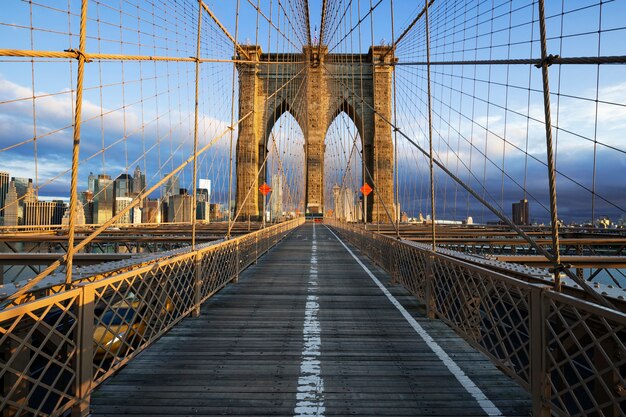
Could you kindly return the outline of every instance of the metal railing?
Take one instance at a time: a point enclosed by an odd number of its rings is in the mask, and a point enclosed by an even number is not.
[[[93,389],[175,325],[186,316],[199,314],[200,305],[232,280],[236,281],[240,273],[305,220],[299,218],[226,241],[163,259],[92,282],[77,283],[70,289],[0,311],[0,379],[3,386],[0,407],[2,416],[22,416],[61,415],[71,410],[73,415],[87,415],[90,395]]]
[[[626,314],[568,295],[552,291],[551,286],[526,282],[444,254],[432,251],[429,246],[400,240],[365,230],[359,225],[340,223],[330,219],[329,224],[389,273],[394,281],[402,285],[425,304],[429,317],[443,320],[474,346],[483,352],[501,369],[531,394],[534,416],[626,416]]]

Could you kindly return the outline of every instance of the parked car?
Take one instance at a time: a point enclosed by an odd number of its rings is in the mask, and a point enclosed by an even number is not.
[[[123,356],[129,348],[140,344],[151,320],[155,316],[154,311],[148,308],[150,306],[143,300],[139,300],[132,293],[129,297],[116,303],[97,320],[93,335],[94,349],[94,358],[100,359],[106,356]],[[158,314],[162,316],[173,311],[173,304],[168,297],[163,306],[160,310]]]
[[[106,311],[102,317],[97,321],[97,325],[94,330],[94,354],[95,358],[101,358],[108,355],[113,356],[122,355],[129,347],[138,343],[146,330],[147,326],[147,318],[145,314],[147,310],[147,305],[141,306],[141,300],[125,299],[114,304],[110,310]]]

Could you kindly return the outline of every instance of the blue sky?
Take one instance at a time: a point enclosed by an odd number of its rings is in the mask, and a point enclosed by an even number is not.
[[[435,155],[508,214],[511,202],[524,197],[524,182],[534,218],[546,222],[547,191],[540,70],[527,66],[435,66],[431,72]],[[183,161],[192,150],[194,63],[116,62],[93,62],[86,69],[80,176],[80,189],[85,189],[89,171],[116,176],[139,165],[152,184]],[[626,129],[626,72],[623,65],[575,65],[550,67],[553,117],[558,149],[560,212],[566,220],[586,221],[590,215],[591,195],[586,189],[596,188],[596,217],[604,213],[617,220],[626,206],[623,179],[626,175],[623,134]],[[0,62],[0,169],[13,175],[35,177],[43,195],[67,195],[68,190],[76,64],[70,61],[7,59]],[[537,12],[532,1],[469,1],[465,2],[436,2],[431,12],[431,54],[433,60],[527,58],[539,56]],[[182,1],[162,3],[126,2],[121,14],[117,2],[97,2],[89,8],[88,51],[194,57],[197,2]],[[547,2],[549,51],[564,56],[626,55],[625,29],[626,1],[582,1]],[[79,1],[71,0],[69,16],[66,4],[43,7],[16,0],[6,0],[0,20],[0,47],[57,51],[77,47]],[[373,32],[368,17],[358,27],[355,22],[369,12],[371,2],[362,0],[348,9],[330,10],[329,23],[336,33],[326,41],[335,53],[367,51],[371,43],[391,43],[392,37],[390,1],[383,1],[373,11]],[[200,145],[205,144],[226,132],[231,117],[232,65],[227,63],[201,64]],[[425,67],[411,66],[397,69],[398,126],[421,145],[427,147]],[[285,38],[263,20],[249,2],[242,0],[237,38],[243,43],[258,43],[266,50],[298,51],[298,36],[280,16],[278,2],[260,1],[261,8],[287,34]],[[426,163],[406,141],[398,141],[402,207],[412,215],[429,210]],[[494,218],[439,173],[437,177],[437,210],[445,217]],[[217,199],[226,202],[230,137],[227,133],[201,158],[199,176],[212,178]],[[201,56],[228,60],[234,51],[228,41],[205,14]],[[423,19],[397,48],[400,62],[425,61]],[[421,8],[421,2],[393,1],[396,38]],[[235,1],[210,0],[206,2],[231,34],[235,34]],[[330,128],[326,146],[338,146],[351,131]],[[311,28],[319,28],[321,1],[311,1]],[[289,122],[277,137],[297,136],[297,123]],[[329,165],[329,183],[341,177],[341,169]],[[191,172],[186,168],[180,178],[183,186],[191,187]],[[301,185],[294,167],[292,183]],[[596,176],[593,184],[594,150]],[[339,20],[344,10],[349,18]],[[300,158],[291,147],[294,159]]]

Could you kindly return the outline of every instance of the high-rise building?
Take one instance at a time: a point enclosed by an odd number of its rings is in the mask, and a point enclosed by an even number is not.
[[[193,200],[192,196],[187,194],[185,189],[185,193],[181,193],[177,195],[173,195],[169,197],[168,202],[168,222],[191,222],[192,218],[192,206]],[[184,189],[179,190],[183,191]]]
[[[339,196],[341,187],[337,184],[335,184],[332,189],[333,199],[334,204],[333,206],[334,210],[334,214],[333,212],[335,218],[339,218],[339,213],[338,209],[339,205]]]
[[[199,188],[198,187],[196,196],[197,202],[209,202],[209,194],[207,189],[203,188]]]
[[[58,225],[63,223],[64,214],[66,210],[65,205],[62,201],[30,201],[25,202],[24,213],[24,225],[34,225],[38,226],[53,225]],[[84,217],[83,219],[82,218],[84,224]]]
[[[124,200],[120,200],[122,207],[118,206],[117,202],[120,197],[128,198],[130,197],[132,201],[133,192],[132,194],[133,178],[128,174],[124,174],[126,173],[120,175],[115,179],[114,184],[114,189],[115,203],[114,214],[118,213],[124,208],[128,205]],[[124,223],[131,223],[130,222],[121,222]]]
[[[32,179],[24,177],[13,177],[12,179],[15,183],[16,193],[17,191],[18,200],[23,198],[26,194],[29,187],[28,188],[29,183],[32,183]]]
[[[4,226],[18,226],[18,220],[19,204],[14,180],[10,180],[5,202],[4,215]]]
[[[198,179],[198,187],[196,191],[196,219],[203,221],[210,221],[210,198],[211,180],[207,179]]]
[[[116,212],[118,213],[125,209],[132,203],[133,199],[130,197],[125,197],[121,196],[115,198]],[[131,224],[131,210],[129,210],[116,221],[117,224]]]
[[[271,194],[270,204],[271,218],[275,220],[283,216],[283,176],[280,174],[273,174],[271,180],[272,196]]]
[[[131,196],[136,197],[142,194],[146,189],[146,181],[145,174],[143,174],[138,165],[135,169],[132,179],[132,185],[131,189],[132,193]],[[145,199],[142,199],[137,207],[143,208],[145,203]]]
[[[210,219],[210,203],[206,201],[198,201],[197,203],[196,214],[196,219],[198,220],[205,221],[209,221]]]
[[[82,202],[79,200],[76,207],[76,221],[75,226],[81,226],[86,224],[86,214],[85,216],[86,209]],[[61,223],[63,225],[69,225],[69,221],[70,213],[69,206],[68,204],[63,215]]]
[[[166,202],[169,196],[170,196],[179,194],[180,184],[179,178],[175,175],[166,181],[162,188],[162,196]]]
[[[32,203],[37,201],[37,196],[35,192],[33,184],[32,179],[28,179],[27,187],[26,192],[23,199],[23,204],[28,203]]]
[[[93,224],[93,191],[84,191],[80,193],[79,198],[83,212],[84,220],[84,224]]]
[[[94,224],[94,205],[93,200],[91,200],[86,203],[83,204],[83,208],[85,221],[85,224]]]
[[[169,197],[160,201],[160,215],[161,223],[166,223],[170,221],[169,217],[169,200],[168,202]]]
[[[132,208],[130,212],[131,216],[131,223],[134,224],[141,224],[142,220],[142,208],[136,206]]]
[[[228,215],[225,213],[222,209],[222,208],[221,204],[215,203],[211,203],[210,206],[210,214],[209,218],[212,220],[221,220]]]
[[[140,166],[137,166],[134,171],[133,175],[133,179],[132,192],[138,195],[145,189],[146,185],[146,181],[145,174],[143,174],[139,167]]]
[[[512,204],[512,220],[514,224],[519,225],[530,225],[530,220],[529,207],[528,200],[524,199]]]
[[[88,177],[88,191],[92,193],[92,195],[94,194],[97,181],[97,176],[92,173],[91,171]]]
[[[4,208],[8,191],[10,179],[8,172],[0,171],[0,217],[4,215]]]
[[[161,200],[147,200],[142,210],[142,223],[161,223]]]
[[[24,177],[14,177],[11,179],[14,183],[15,187],[17,196],[17,200],[18,224],[23,224],[24,214],[24,206],[26,202],[32,202],[37,201],[33,186],[32,179]]]
[[[351,222],[356,221],[359,217],[359,205],[355,203],[354,193],[350,188],[343,188],[337,185],[333,186],[334,208],[334,217],[343,221]]]
[[[93,201],[94,205],[93,210],[93,220],[94,224],[103,224],[113,216],[114,202],[114,184],[109,175],[99,174],[94,189],[94,194]]]
[[[119,175],[114,182],[114,193],[115,197],[129,197],[132,191],[133,179],[129,174],[124,174]]]
[[[209,179],[199,179],[198,184],[198,189],[202,190],[206,190],[206,195],[207,199],[204,201],[210,201],[211,193],[211,180]]]
[[[88,191],[84,191],[79,194],[79,201],[84,204],[83,205],[93,200],[93,192]]]

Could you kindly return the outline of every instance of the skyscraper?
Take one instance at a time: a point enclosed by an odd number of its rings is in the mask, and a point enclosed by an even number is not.
[[[129,174],[124,174],[119,175],[114,182],[114,193],[115,197],[129,197],[132,191],[133,179]]]
[[[33,185],[32,179],[28,179],[28,181],[26,191],[23,200],[22,204],[31,203],[37,202],[37,198]]]
[[[92,173],[91,171],[88,177],[88,191],[92,193],[93,194],[95,190],[95,188],[97,181],[97,176]]]
[[[271,217],[273,221],[281,217],[283,213],[283,176],[280,174],[275,174],[272,176],[271,185],[272,191],[270,207],[271,211]]]
[[[198,190],[206,190],[206,199],[203,201],[210,201],[211,193],[211,180],[209,179],[199,179],[198,182]]]
[[[87,191],[82,191],[79,196],[79,200],[82,204],[81,205],[83,209],[84,215],[83,214],[84,220],[84,224],[93,224],[93,192]]]
[[[161,200],[148,200],[142,210],[142,223],[161,223]]]
[[[113,216],[114,202],[114,186],[110,176],[108,175],[100,174],[97,179],[94,190],[93,203],[94,203],[93,212],[93,222],[96,224],[102,224],[108,220]]]
[[[116,197],[115,202],[116,200],[116,213],[118,213],[127,207],[131,204],[133,199],[130,197],[125,197]],[[121,224],[131,224],[131,212],[130,210],[127,212],[118,219],[116,223]]]
[[[17,216],[18,220],[16,225],[23,223],[24,215],[24,206],[26,202],[33,202],[37,201],[33,186],[32,179],[23,177],[12,177],[10,181],[14,183],[16,193],[16,197],[17,205],[16,203]]]
[[[4,216],[4,208],[6,200],[6,196],[8,191],[10,179],[8,172],[0,171],[0,216]]]
[[[175,176],[170,177],[165,183],[162,188],[162,196],[166,202],[169,196],[170,196],[179,194],[180,184],[179,177]]]
[[[335,184],[332,189],[334,205],[333,204],[334,210],[334,218],[340,218],[339,213],[339,196],[341,187],[337,184]]]
[[[25,203],[24,214],[24,225],[38,225],[36,226],[55,225],[62,224],[62,220],[65,212],[65,204],[61,201],[36,201],[34,202],[30,201]]]
[[[86,224],[86,205],[84,206],[82,202],[78,200],[76,208],[76,225],[81,226]],[[69,206],[67,206],[63,215],[61,222],[62,225],[69,225],[69,221],[70,213]],[[91,204],[93,203],[88,203]]]
[[[127,198],[132,197],[132,193],[133,179],[129,174],[123,174],[119,175],[114,182],[114,191],[115,203],[114,214],[116,214],[128,205],[125,202],[125,200],[120,200],[123,207],[117,206],[118,198],[122,197]],[[129,223],[129,221],[125,223]]]
[[[15,181],[11,180],[9,184],[4,211],[4,226],[18,226],[18,210],[19,206],[17,197],[17,193],[15,185]]]
[[[512,204],[512,220],[514,224],[519,225],[530,225],[530,220],[529,207],[528,200],[524,199]]]
[[[139,167],[140,166],[137,166],[134,171],[132,180],[133,182],[131,191],[137,195],[141,194],[144,190],[146,186],[146,181],[145,174],[143,174]]]
[[[170,196],[168,200],[168,222],[192,222],[192,204],[193,200],[191,195],[182,192],[179,194]]]
[[[355,203],[354,194],[352,190],[348,188],[343,188],[337,185],[333,187],[334,204],[335,202],[334,213],[334,217],[341,220],[350,222],[357,221],[359,205]]]
[[[12,180],[14,181],[18,199],[23,199],[27,191],[29,182],[30,183],[32,183],[32,179],[27,178],[23,177],[13,177]]]

